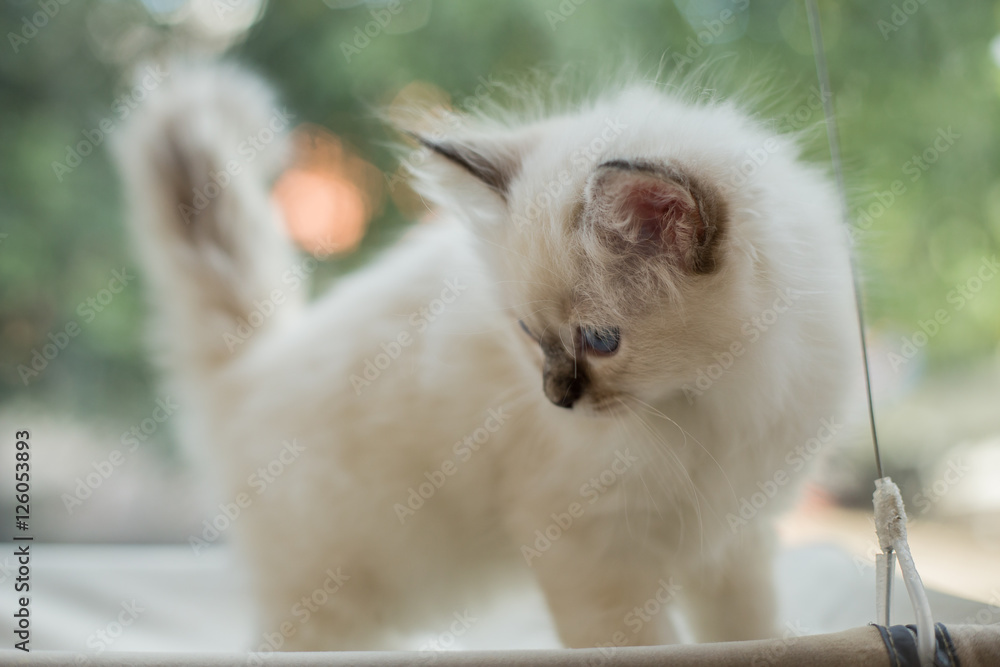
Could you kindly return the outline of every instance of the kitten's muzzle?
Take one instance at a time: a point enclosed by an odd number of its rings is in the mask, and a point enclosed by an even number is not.
[[[584,394],[588,384],[588,379],[582,365],[563,350],[546,350],[543,371],[543,389],[546,395],[553,404],[559,407],[570,409]]]

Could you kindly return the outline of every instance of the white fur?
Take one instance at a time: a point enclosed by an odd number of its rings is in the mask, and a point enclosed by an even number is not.
[[[228,501],[246,492],[253,502],[233,524],[244,552],[254,565],[262,632],[274,632],[287,620],[296,630],[284,649],[361,649],[393,646],[397,637],[465,607],[468,597],[488,592],[512,568],[531,568],[547,598],[565,645],[674,642],[666,614],[638,624],[633,613],[672,578],[699,641],[769,637],[775,630],[768,517],[787,503],[792,483],[737,530],[741,499],[750,498],[780,470],[795,472],[786,458],[820,430],[822,417],[844,418],[841,401],[846,376],[855,368],[853,316],[846,251],[831,188],[815,169],[799,164],[794,145],[767,134],[731,105],[689,105],[649,86],[633,88],[575,112],[518,126],[467,119],[455,139],[519,166],[507,202],[459,167],[425,151],[417,171],[423,193],[441,206],[441,220],[419,226],[402,243],[310,305],[299,307],[305,286],[295,288],[287,270],[298,263],[265,200],[270,165],[251,164],[196,222],[215,234],[184,236],[168,180],[199,179],[172,172],[167,147],[186,156],[187,171],[219,169],[243,137],[264,126],[273,103],[260,84],[234,68],[174,68],[171,79],[144,107],[118,148],[133,210],[132,222],[156,307],[169,373],[187,405],[186,444],[211,452],[222,471]],[[726,199],[730,215],[716,273],[634,285],[638,299],[585,268],[594,242],[572,232],[572,213],[597,162],[615,158],[666,160],[711,181]],[[542,394],[541,353],[515,320],[543,316],[572,322],[611,317],[624,330],[620,354],[591,364],[594,376],[621,400],[601,415],[584,399],[572,411],[556,407]],[[247,342],[226,354],[223,338],[273,288],[290,298]],[[293,438],[306,449],[259,495],[250,478]],[[458,468],[412,516],[399,517],[408,495],[450,459]],[[791,288],[799,298],[755,342],[741,329]],[[297,606],[339,568],[350,579],[303,623]],[[402,331],[413,340],[368,386],[351,384]],[[700,397],[683,391],[739,341],[745,350]],[[576,503],[583,513],[527,566],[524,549],[544,546],[537,536]],[[554,199],[540,195],[578,151],[595,146],[597,160],[575,169]],[[416,323],[455,279],[467,286],[423,332]],[[771,138],[777,147],[744,183],[733,178],[740,165]],[[489,425],[490,409],[508,415],[476,452],[458,443]],[[602,473],[617,480],[602,492],[588,483]],[[626,128],[597,143],[611,121]],[[526,214],[532,202],[545,202],[540,214]]]

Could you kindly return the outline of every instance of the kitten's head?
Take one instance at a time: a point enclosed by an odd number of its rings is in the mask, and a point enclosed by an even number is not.
[[[421,192],[471,225],[494,272],[513,331],[518,331],[526,351],[539,368],[544,393],[554,405],[596,413],[628,410],[623,399],[654,402],[680,390],[740,338],[739,329],[754,307],[753,225],[758,205],[752,180],[740,166],[750,152],[770,140],[729,105],[688,105],[650,89],[632,89],[586,109],[520,125],[492,123],[481,118],[437,126],[436,133],[416,135],[426,152],[422,164],[414,169]]]

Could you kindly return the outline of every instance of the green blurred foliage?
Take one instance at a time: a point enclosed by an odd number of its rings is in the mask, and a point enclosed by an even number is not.
[[[126,64],[109,57],[106,41],[123,26],[163,43],[171,28],[155,23],[142,3],[124,0],[70,1],[24,44],[10,41],[39,9],[39,0],[6,0],[0,12],[0,146],[0,400],[29,402],[77,414],[129,418],[147,413],[156,393],[154,375],[143,348],[144,306],[140,280],[133,283],[88,324],[78,315],[78,305],[105,287],[113,270],[126,266],[138,273],[124,237],[119,187],[104,145],[59,180],[51,165],[104,118],[114,118],[113,101],[124,90]],[[387,174],[393,174],[396,160],[384,144],[392,138],[371,113],[412,80],[432,82],[460,100],[474,91],[481,76],[509,80],[534,67],[557,73],[568,63],[585,77],[613,71],[626,57],[653,74],[661,62],[690,69],[716,58],[731,70],[731,88],[759,89],[763,112],[805,132],[807,154],[820,162],[828,159],[821,112],[808,105],[815,94],[815,70],[802,1],[755,2],[743,12],[744,0],[575,0],[413,0],[392,30],[388,28],[348,61],[343,51],[381,3],[272,2],[231,55],[266,74],[301,120],[325,125]],[[860,242],[871,327],[905,335],[947,303],[947,294],[1000,246],[1000,140],[997,136],[1000,72],[989,48],[999,32],[1000,8],[991,2],[821,2],[853,217],[873,216]],[[931,341],[926,350],[933,369],[970,363],[996,352],[1000,333],[1000,280],[994,280]],[[389,202],[357,253],[326,262],[324,279],[357,266],[391,242],[409,222]],[[72,319],[81,323],[81,333],[26,387],[17,370]],[[938,131],[950,128],[959,137],[914,181],[906,163],[933,146]],[[692,46],[725,10],[734,9],[734,20],[703,47]],[[874,213],[898,179],[906,188],[875,217]],[[150,8],[177,3],[148,1]]]

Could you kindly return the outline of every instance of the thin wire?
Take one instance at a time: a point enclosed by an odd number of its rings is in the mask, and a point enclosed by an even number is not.
[[[832,94],[826,62],[818,9],[815,0],[805,1],[812,40],[815,60],[826,124],[830,154],[835,176],[845,230],[849,229],[850,223],[848,204],[839,147],[839,141]],[[878,480],[884,479],[874,412],[871,379],[863,309],[863,297],[854,252],[850,252],[850,264],[859,328],[859,335],[863,358],[871,437],[874,451]],[[889,627],[891,616],[891,603],[895,564],[894,550],[890,545],[882,554],[881,562],[884,581],[877,593],[880,622]]]
[[[850,228],[848,205],[839,148],[839,142],[831,89],[827,69],[818,9],[815,0],[806,0],[806,7],[813,45],[814,56],[826,123],[829,147],[839,195],[842,217],[846,228]],[[861,346],[863,358],[871,437],[874,450],[878,479],[884,478],[877,434],[873,402],[871,377],[863,311],[863,296],[854,255],[851,251],[850,260]]]

